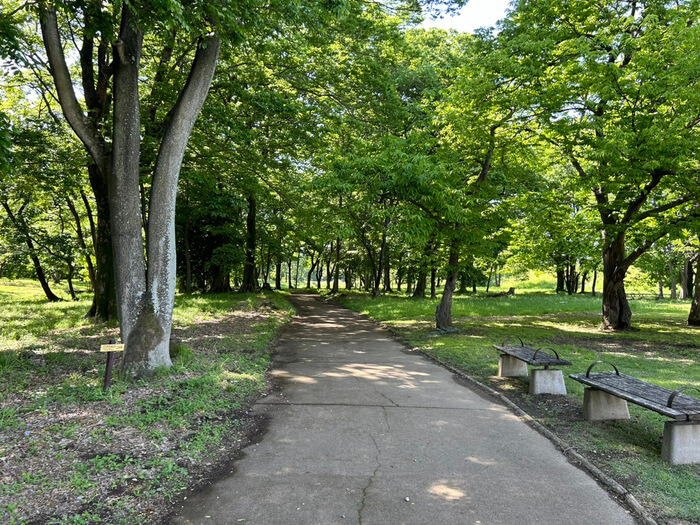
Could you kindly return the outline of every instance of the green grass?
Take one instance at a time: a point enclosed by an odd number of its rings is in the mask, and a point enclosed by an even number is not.
[[[601,331],[601,298],[578,295],[570,296],[543,291],[541,285],[530,288],[516,285],[516,296],[489,299],[483,295],[454,297],[453,317],[459,333],[437,336],[434,330],[434,312],[439,300],[415,300],[397,295],[374,300],[363,294],[345,293],[339,300],[344,304],[390,326],[406,343],[415,346],[510,396],[527,411],[590,459],[601,469],[625,485],[664,523],[700,523],[700,466],[670,466],[660,459],[661,434],[667,418],[630,404],[631,420],[594,423],[583,421],[581,410],[584,386],[568,378],[568,373],[584,372],[596,360],[612,361],[624,373],[673,389],[689,385],[700,389],[700,330],[685,325],[690,302],[641,300],[631,301],[635,331],[617,333]],[[568,399],[561,406],[547,402],[545,397],[527,395],[527,380],[500,378],[496,376],[498,356],[492,345],[501,343],[507,337],[519,337],[532,347],[551,347],[573,363],[565,372]]]
[[[98,352],[99,345],[118,335],[116,323],[95,323],[82,318],[90,306],[88,294],[79,302],[47,303],[35,283],[1,281],[0,292],[0,457],[22,458],[21,464],[11,465],[15,471],[26,473],[0,484],[0,522],[25,523],[27,502],[50,501],[46,494],[65,494],[74,499],[75,512],[57,516],[48,505],[42,520],[54,523],[131,523],[149,520],[148,502],[171,501],[193,484],[193,475],[198,477],[235,447],[243,425],[241,417],[254,400],[268,389],[266,374],[270,364],[269,349],[281,327],[292,317],[293,309],[283,295],[273,293],[176,296],[173,334],[179,342],[172,354],[173,366],[137,383],[114,377],[111,389],[105,393],[102,388],[106,357]],[[119,449],[132,441],[139,447]]]

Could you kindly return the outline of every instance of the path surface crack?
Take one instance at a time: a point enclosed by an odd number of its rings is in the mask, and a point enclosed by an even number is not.
[[[380,450],[376,440],[374,436],[371,433],[370,436],[374,444],[376,451],[376,466],[366,486],[362,490],[362,497],[360,507],[358,511],[358,524],[361,525],[363,524],[363,514],[366,504],[366,500],[367,494],[369,490],[372,486],[375,480],[377,474],[381,467],[380,456]]]
[[[380,395],[384,398],[395,407],[399,407],[400,405],[395,402],[385,394],[384,393],[380,393]]]

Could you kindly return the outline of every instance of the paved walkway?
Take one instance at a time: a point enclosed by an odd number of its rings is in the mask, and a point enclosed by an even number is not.
[[[257,444],[247,446],[241,459],[234,463],[235,472],[189,500],[173,524],[197,524],[325,525],[334,524],[441,524],[634,524],[634,520],[590,477],[566,461],[561,452],[502,405],[462,385],[452,373],[405,349],[377,326],[350,311],[319,302],[312,296],[295,296],[299,314],[283,333],[273,374],[282,381],[282,392],[262,399],[255,407],[255,412],[269,417],[269,429]]]

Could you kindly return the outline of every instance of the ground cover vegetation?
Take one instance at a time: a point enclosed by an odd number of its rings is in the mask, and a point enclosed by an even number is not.
[[[463,0],[311,1],[182,2],[0,1],[0,279],[36,279],[43,293],[45,322],[9,308],[0,338],[16,341],[0,353],[21,369],[32,364],[15,352],[50,330],[90,336],[109,321],[113,337],[127,345],[121,368],[143,387],[163,381],[161,369],[180,366],[170,356],[170,339],[180,306],[206,300],[226,308],[227,293],[289,288],[325,289],[334,293],[362,288],[375,298],[400,291],[433,311],[419,316],[444,334],[462,327],[464,293],[501,291],[503,277],[538,270],[557,276],[552,288],[565,298],[532,308],[532,316],[554,316],[574,304],[592,305],[583,325],[624,333],[596,336],[624,341],[668,314],[629,306],[630,297],[668,297],[683,325],[668,325],[669,338],[695,337],[691,326],[700,325],[699,169],[697,156],[700,120],[700,3],[694,0],[583,0],[567,4],[550,0],[516,0],[499,26],[468,34],[416,27],[421,18],[462,5]],[[10,288],[1,299],[27,309]]]
[[[171,353],[174,367],[163,369],[147,382],[131,382],[117,376],[108,392],[103,390],[106,357],[98,349],[119,331],[116,323],[96,323],[81,318],[90,301],[47,303],[41,299],[41,290],[35,282],[0,281],[2,300],[0,347],[0,522],[5,523],[160,523],[171,511],[174,499],[218,475],[254,431],[257,423],[246,413],[253,401],[270,389],[266,374],[269,367],[271,342],[294,311],[282,295],[272,293],[192,295],[177,297]]]
[[[343,304],[366,314],[390,327],[405,343],[463,371],[470,376],[504,394],[636,496],[660,523],[696,523],[700,521],[700,466],[671,466],[661,460],[660,454],[663,425],[667,418],[630,404],[631,421],[597,422],[584,421],[582,407],[583,385],[568,378],[567,374],[583,372],[595,361],[602,360],[614,363],[622,372],[674,390],[684,386],[700,387],[700,334],[684,322],[688,303],[642,299],[630,302],[640,331],[619,333],[601,330],[600,310],[603,299],[580,295],[558,295],[540,290],[529,290],[511,297],[488,297],[483,293],[455,298],[453,313],[458,333],[437,336],[433,324],[433,316],[436,300],[416,300],[395,295],[376,300],[356,292],[344,294],[338,299]],[[573,365],[564,369],[568,396],[528,395],[528,380],[497,377],[498,353],[491,345],[501,344],[506,337],[519,337],[531,346],[553,348]]]

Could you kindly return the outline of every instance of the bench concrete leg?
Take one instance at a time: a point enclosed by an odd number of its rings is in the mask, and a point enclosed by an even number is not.
[[[584,392],[584,419],[590,421],[612,420],[619,419],[629,419],[630,417],[627,402],[620,398],[597,389],[586,388]]]
[[[530,377],[530,387],[529,392],[531,395],[544,394],[551,394],[566,395],[566,388],[563,376],[562,370],[556,369],[532,369]]]
[[[503,377],[528,377],[528,372],[527,363],[510,355],[502,354],[499,359],[498,376]]]
[[[700,464],[700,422],[670,421],[665,422],[661,455],[664,460],[672,464]]]

